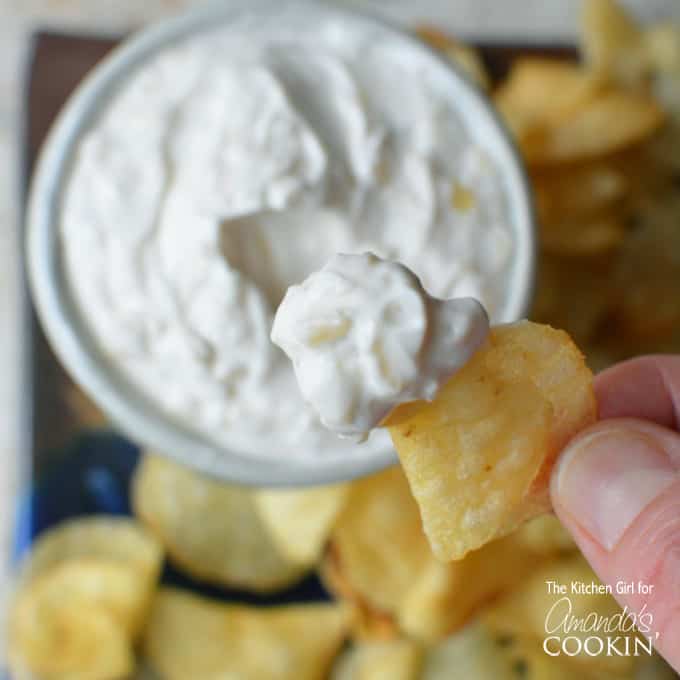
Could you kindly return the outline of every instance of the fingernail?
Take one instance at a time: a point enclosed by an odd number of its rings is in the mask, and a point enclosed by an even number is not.
[[[574,442],[562,455],[554,479],[554,489],[558,501],[595,540],[608,550],[613,549],[627,529],[641,512],[666,488],[676,479],[677,473],[668,456],[660,444],[650,435],[627,428],[614,428],[598,431]]]

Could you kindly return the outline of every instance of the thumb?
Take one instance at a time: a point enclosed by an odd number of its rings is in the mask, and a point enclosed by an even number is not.
[[[653,616],[652,636],[657,633],[656,648],[676,670],[680,670],[680,434],[650,422],[631,419],[613,419],[600,422],[574,439],[562,454],[552,476],[551,491],[555,512],[570,531],[587,559],[605,584],[610,584],[619,603],[633,612],[644,610]],[[629,584],[623,593],[617,593],[617,584]]]

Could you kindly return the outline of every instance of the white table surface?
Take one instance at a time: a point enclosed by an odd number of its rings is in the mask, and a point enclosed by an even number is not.
[[[19,194],[18,155],[21,114],[21,85],[27,57],[27,35],[36,27],[75,29],[98,33],[116,33],[134,29],[174,11],[196,4],[196,0],[0,0],[0,330],[0,475],[0,611],[4,610],[3,601],[9,574],[7,561],[16,495],[20,484],[19,465],[18,426],[21,416],[18,397],[23,389],[19,367],[22,347],[18,278],[18,238]],[[344,4],[370,8],[398,20],[414,21],[426,19],[448,28],[460,35],[563,41],[575,37],[581,0],[338,0]],[[638,15],[648,19],[662,18],[680,10],[679,0],[626,0],[626,4]]]

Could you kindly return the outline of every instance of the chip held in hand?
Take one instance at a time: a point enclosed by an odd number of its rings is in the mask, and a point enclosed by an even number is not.
[[[491,541],[509,533],[526,520],[549,510],[549,475],[558,453],[577,432],[597,420],[597,407],[592,385],[592,374],[581,353],[566,332],[536,323],[523,321],[493,328],[486,344],[443,387],[433,402],[416,402],[398,407],[385,421],[420,509],[425,531],[435,556],[443,560],[455,560]]]
[[[597,419],[591,374],[580,351],[566,332],[526,321],[491,329],[481,304],[471,299],[438,300],[429,296],[415,276],[402,265],[367,255],[335,255],[323,269],[289,290],[277,312],[271,337],[292,359],[302,393],[327,427],[341,435],[360,434],[380,425],[388,428],[421,514],[424,530],[436,558],[453,561],[514,529],[524,521],[549,510],[548,475],[558,453],[576,432]]]

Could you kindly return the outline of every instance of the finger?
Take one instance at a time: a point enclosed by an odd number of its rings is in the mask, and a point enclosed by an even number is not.
[[[600,373],[595,380],[595,388],[601,418],[634,417],[652,421],[664,426],[676,429],[680,428],[680,356],[656,355],[637,358],[616,365]]]
[[[551,492],[555,511],[572,535],[602,581],[615,587],[617,582],[633,583],[633,592],[615,595],[621,604],[638,614],[643,610],[651,614],[651,635],[657,648],[676,670],[680,672],[680,434],[655,424],[633,419],[615,419],[600,422],[574,439],[560,457],[551,481]]]

